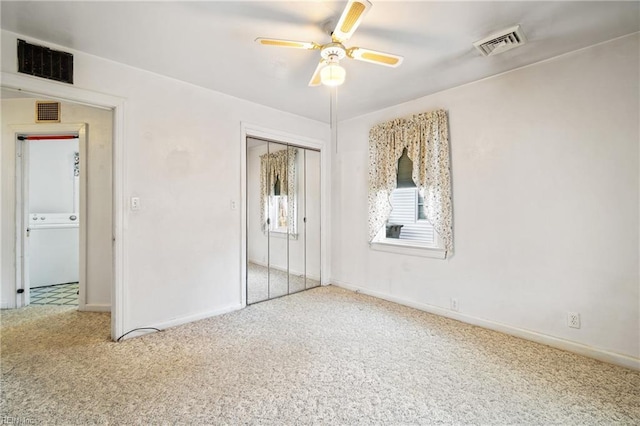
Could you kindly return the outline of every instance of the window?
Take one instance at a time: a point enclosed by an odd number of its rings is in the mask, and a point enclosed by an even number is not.
[[[278,151],[265,154],[260,156],[261,162],[260,180],[261,190],[261,220],[263,232],[271,232],[283,234],[287,234],[293,238],[297,238],[296,207],[296,185],[297,177],[296,166],[298,149],[289,147]]]
[[[392,211],[385,227],[385,239],[389,239],[393,238],[404,241],[413,245],[429,247],[434,247],[435,242],[433,226],[427,221],[424,215],[423,205],[424,201],[419,195],[417,188],[399,188],[392,191],[391,198]],[[398,227],[396,234],[394,227]]]
[[[288,233],[288,200],[286,195],[273,195],[268,198],[268,205],[264,207],[268,210],[268,219],[269,231],[273,232]]]
[[[445,258],[452,253],[453,244],[451,185],[450,180],[448,126],[447,111],[439,110],[393,120],[373,126],[369,135],[369,239],[372,248],[403,253]]]
[[[383,242],[388,244],[426,248],[437,248],[438,244],[433,226],[427,220],[424,209],[424,200],[412,179],[413,162],[409,158],[405,149],[398,162],[398,169],[396,181],[397,188],[392,191],[389,200],[392,209],[384,228],[384,232],[380,231],[373,242]]]

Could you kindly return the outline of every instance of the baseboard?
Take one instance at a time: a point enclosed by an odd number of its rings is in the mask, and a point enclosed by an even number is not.
[[[78,310],[85,312],[111,312],[111,305],[109,304],[85,304],[83,308]]]
[[[287,273],[287,269],[279,266],[273,265],[269,266],[267,263],[251,260],[249,260],[249,262],[267,268],[271,268],[277,270],[281,272]],[[304,276],[304,272],[301,272],[292,269],[288,271],[290,274],[295,275],[300,277]],[[308,275],[308,278],[316,281],[320,281],[320,277],[312,275]]]
[[[592,358],[609,363],[640,371],[640,359],[592,347],[579,343],[529,330],[519,328],[464,314],[446,309],[433,305],[415,302],[357,286],[338,280],[331,280],[332,285],[357,292],[441,316],[457,320],[462,322],[507,334],[546,345],[552,347]]]
[[[154,329],[162,330],[208,318],[239,310],[243,307],[241,304],[235,304],[222,308],[176,318],[162,322],[135,328],[134,330],[121,337],[120,341],[126,340],[135,337],[137,337],[158,331]]]

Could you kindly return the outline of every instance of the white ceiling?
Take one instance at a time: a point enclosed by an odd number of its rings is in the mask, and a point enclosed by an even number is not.
[[[329,90],[325,87],[307,87],[308,82],[319,60],[319,52],[257,45],[253,40],[259,36],[327,43],[330,37],[322,30],[322,23],[339,17],[347,1],[312,1],[290,2],[277,1],[153,2],[13,2],[2,0],[1,5],[1,28],[89,53],[313,119],[329,122]],[[354,35],[345,45],[363,47],[404,55],[404,63],[396,69],[350,60],[340,61],[347,71],[347,82],[338,89],[338,119],[350,118],[621,36],[640,31],[640,3],[636,1],[542,2],[453,2],[372,0],[373,6]],[[520,24],[529,41],[526,45],[494,57],[485,58],[472,46],[472,42],[515,24]]]

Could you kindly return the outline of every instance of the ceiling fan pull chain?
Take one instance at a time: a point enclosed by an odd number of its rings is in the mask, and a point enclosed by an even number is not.
[[[338,153],[338,124],[337,119],[338,87],[336,86],[332,86],[330,92],[330,114],[331,136],[332,140],[335,144],[336,154]]]

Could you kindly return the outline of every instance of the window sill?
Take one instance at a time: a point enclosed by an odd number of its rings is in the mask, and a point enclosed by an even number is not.
[[[398,243],[383,241],[376,241],[369,244],[372,250],[389,252],[399,254],[418,256],[446,260],[446,251],[442,249],[433,247],[428,247],[406,244],[408,243]]]

